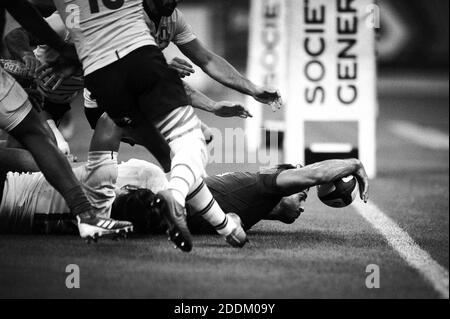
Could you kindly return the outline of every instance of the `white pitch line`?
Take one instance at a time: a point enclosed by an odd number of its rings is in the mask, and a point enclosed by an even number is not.
[[[438,150],[449,150],[449,135],[435,129],[421,126],[410,122],[404,121],[393,121],[390,126],[391,132],[400,137],[423,147]]]
[[[440,295],[443,299],[449,299],[449,272],[431,257],[427,252],[420,248],[418,244],[390,218],[379,209],[376,205],[371,202],[367,204],[357,201],[353,206],[361,216],[369,222],[378,232],[382,234],[395,251],[412,267],[418,271],[434,288]]]

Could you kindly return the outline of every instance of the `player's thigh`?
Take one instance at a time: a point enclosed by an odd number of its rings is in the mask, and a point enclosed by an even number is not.
[[[51,130],[48,126],[43,120],[39,114],[35,109],[31,109],[30,111],[18,125],[14,129],[9,132],[11,136],[23,144],[27,144],[31,140],[37,140],[48,141],[56,143],[53,134],[51,134]]]
[[[53,119],[57,125],[58,126],[66,114],[67,113],[71,110],[71,106],[70,103],[57,103],[50,101],[47,98],[44,102],[43,108],[45,112],[49,115],[49,118]]]
[[[108,114],[118,125],[123,126],[121,122],[130,119],[134,116],[136,104],[136,99],[129,90],[126,82],[127,80],[115,64],[111,66],[97,71],[86,77],[86,84],[87,88],[91,93],[91,97],[97,101],[98,106],[107,112]]]
[[[13,79],[0,68],[0,128],[8,132],[12,131],[16,127],[17,127],[32,110],[32,105],[28,98],[28,96],[22,87]]]
[[[184,88],[178,73],[169,67],[164,57],[158,48],[150,47],[144,47],[131,59],[133,72],[129,82],[130,88],[136,94],[139,108],[147,120],[154,120],[169,113],[175,109],[189,104]]]
[[[177,138],[169,143],[173,154],[172,163],[172,167],[179,165],[189,165],[196,175],[195,178],[202,178],[207,175],[205,170],[208,160],[208,153],[205,141],[201,130],[199,128],[187,133],[181,137]]]

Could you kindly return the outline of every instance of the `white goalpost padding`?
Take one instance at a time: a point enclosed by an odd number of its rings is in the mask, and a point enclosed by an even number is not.
[[[249,77],[259,83],[280,88],[285,101],[284,113],[277,127],[284,128],[284,161],[290,163],[305,163],[305,149],[310,146],[305,144],[305,122],[358,122],[358,149],[360,158],[365,165],[369,175],[373,178],[376,174],[376,127],[377,109],[375,39],[375,29],[370,24],[374,4],[372,0],[253,0],[251,10],[250,52],[249,57]],[[247,123],[247,140],[250,150],[256,150],[261,144],[262,131],[270,129],[276,121],[263,111],[264,106],[249,99],[248,104],[254,118]]]

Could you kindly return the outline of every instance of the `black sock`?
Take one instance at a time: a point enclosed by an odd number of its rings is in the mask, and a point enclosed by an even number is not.
[[[72,214],[76,216],[90,211],[91,209],[92,211],[92,206],[89,201],[82,187],[80,185],[73,188],[67,192],[63,195],[69,207]]]

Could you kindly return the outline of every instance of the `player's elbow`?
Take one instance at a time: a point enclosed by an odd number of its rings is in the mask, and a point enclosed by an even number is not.
[[[195,64],[203,70],[201,71],[203,71],[208,74],[213,71],[215,64],[215,55],[209,52],[203,54],[196,59]]]

